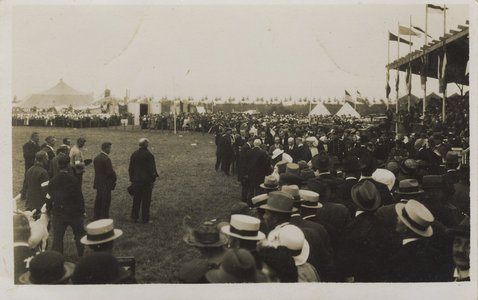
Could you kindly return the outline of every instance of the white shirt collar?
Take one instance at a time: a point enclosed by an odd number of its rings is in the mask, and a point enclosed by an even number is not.
[[[52,149],[54,148],[49,145],[45,145],[48,147],[52,150],[54,150]]]
[[[20,246],[24,246],[29,247],[29,244],[25,242],[15,242],[14,245],[14,247]]]
[[[100,152],[104,154],[107,156],[109,155],[103,151]]]
[[[373,179],[373,177],[371,176],[366,176],[362,175],[360,179],[360,180],[367,179]]]
[[[467,270],[461,270],[457,268],[455,268],[453,277],[457,279],[469,278],[470,276],[469,269]]]
[[[303,217],[304,220],[315,217],[317,216],[314,214],[312,215],[310,215]]]
[[[323,172],[318,174],[320,175],[318,176],[325,175],[329,174],[330,176],[330,172]]]
[[[350,180],[354,179],[357,180],[357,178],[355,177],[348,177],[344,180]]]
[[[292,214],[291,217],[294,217],[299,216],[300,218],[300,214],[296,213],[297,214]]]
[[[406,245],[407,243],[415,241],[419,239],[420,238],[406,238],[408,239],[403,239],[402,244],[402,245]]]
[[[356,217],[365,212],[360,210],[358,211],[356,211],[355,216]]]

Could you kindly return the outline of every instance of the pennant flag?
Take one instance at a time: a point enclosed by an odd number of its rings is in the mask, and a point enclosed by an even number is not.
[[[469,60],[468,60],[466,65],[465,76],[469,74]]]
[[[420,68],[421,87],[422,90],[425,90],[426,86],[427,77],[428,69],[428,55],[425,55],[420,58],[421,63]]]
[[[389,82],[390,75],[389,73],[389,69],[387,69],[386,80],[386,97],[388,100],[391,90],[391,88]]]
[[[357,91],[357,102],[359,102],[359,103],[368,105],[370,104],[367,104],[366,100],[364,100],[364,99],[358,90]]]
[[[399,34],[402,35],[407,35],[420,37],[421,36],[412,30],[406,27],[400,26],[399,27]]]
[[[444,93],[446,89],[445,73],[446,69],[447,61],[446,52],[442,51],[444,52],[438,56],[438,72],[437,76],[439,80],[439,93]]]
[[[345,102],[349,102],[352,105],[356,104],[354,102],[354,101],[349,93],[345,90]]]
[[[443,13],[445,9],[443,7],[430,4],[427,4],[427,8],[431,8],[430,13]],[[447,7],[446,9],[448,9]]]
[[[417,26],[413,26],[414,30],[415,28],[416,30],[421,32],[425,34],[429,37],[432,38],[432,37],[423,30]]]
[[[398,41],[398,36],[395,35],[391,33],[389,33],[389,40],[392,41]],[[410,42],[404,39],[400,38],[400,42],[404,43],[408,45],[413,45],[413,42]]]
[[[399,88],[399,73],[397,73],[396,82],[396,90],[398,94]]]
[[[411,94],[411,74],[412,72],[411,67],[408,67],[406,71],[406,82],[407,90],[407,94]]]

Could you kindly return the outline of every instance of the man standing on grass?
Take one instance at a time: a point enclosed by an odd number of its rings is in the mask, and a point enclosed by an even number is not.
[[[25,162],[25,173],[31,167],[35,164],[35,154],[42,149],[40,149],[39,140],[39,133],[34,131],[31,135],[31,140],[24,144],[23,147],[23,154]]]
[[[129,176],[132,183],[134,196],[131,217],[134,223],[138,222],[139,215],[139,211],[142,205],[142,223],[153,223],[149,219],[149,215],[151,200],[152,190],[154,186],[154,182],[159,176],[156,169],[155,160],[153,154],[148,150],[149,142],[147,138],[141,138],[139,141],[140,148],[131,155],[129,167]]]
[[[22,195],[22,199],[25,198],[26,200],[25,207],[25,211],[32,211],[36,209],[36,215],[33,216],[35,220],[41,216],[40,211],[46,200],[46,196],[48,191],[49,179],[48,172],[46,171],[45,166],[48,160],[47,153],[43,151],[38,151],[35,155],[35,164],[26,172]]]
[[[94,184],[93,188],[97,190],[97,192],[94,209],[94,220],[105,219],[109,219],[109,209],[111,201],[111,190],[115,189],[117,177],[115,172],[113,169],[111,161],[108,156],[111,151],[111,142],[106,142],[101,145],[102,151],[94,160],[94,164],[95,174]]]
[[[80,185],[80,189],[81,191],[82,184],[83,174],[85,171],[85,163],[83,153],[82,151],[84,146],[86,142],[86,138],[81,137],[77,139],[77,144],[71,148],[70,154],[71,164],[72,168],[73,166],[73,171],[74,175],[78,180]]]

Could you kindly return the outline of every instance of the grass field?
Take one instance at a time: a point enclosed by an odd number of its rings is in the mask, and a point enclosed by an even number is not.
[[[123,230],[123,236],[115,241],[114,252],[115,256],[134,256],[136,260],[137,279],[139,283],[177,283],[177,272],[180,265],[199,256],[197,251],[183,242],[182,218],[188,214],[196,224],[208,220],[228,221],[231,206],[240,199],[240,185],[236,177],[227,177],[214,171],[215,155],[216,148],[213,135],[198,133],[179,133],[175,135],[168,132],[159,132],[127,128],[117,128],[82,129],[37,127],[14,127],[12,131],[13,175],[13,196],[17,195],[21,188],[24,176],[24,163],[22,151],[22,145],[29,140],[31,132],[38,131],[42,143],[47,135],[54,135],[60,145],[63,138],[68,137],[75,143],[77,138],[86,137],[86,158],[93,158],[100,153],[102,143],[108,141],[113,144],[110,157],[118,177],[116,189],[112,193],[112,201],[110,209],[110,216],[115,222],[115,227]],[[129,157],[138,147],[138,140],[144,136],[150,140],[149,149],[155,156],[159,177],[153,190],[151,213],[152,224],[133,224],[129,218],[132,205],[132,197],[127,192],[127,188],[130,184],[128,174]],[[83,188],[87,217],[85,225],[92,221],[94,201],[97,192],[93,188],[94,173],[93,164],[86,168],[83,183]],[[72,232],[68,229],[64,239],[66,260],[74,262],[78,260]],[[23,209],[25,204],[19,200],[18,208]],[[50,230],[50,246],[54,232]],[[87,248],[85,256],[90,252]]]

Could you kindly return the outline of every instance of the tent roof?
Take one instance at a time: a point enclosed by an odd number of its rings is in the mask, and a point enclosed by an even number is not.
[[[330,115],[330,113],[324,105],[323,103],[319,102],[309,114],[310,115]]]
[[[40,108],[48,108],[61,105],[65,105],[67,106],[72,105],[73,107],[89,105],[88,104],[93,101],[93,97],[89,95],[76,90],[66,84],[61,80],[57,85],[51,88],[40,93],[34,94],[24,100],[20,103],[20,107],[25,108],[37,107]]]
[[[361,117],[359,113],[348,103],[346,102],[340,109],[336,114],[336,115],[340,116],[344,115],[346,116],[350,115],[354,117],[360,118]]]

